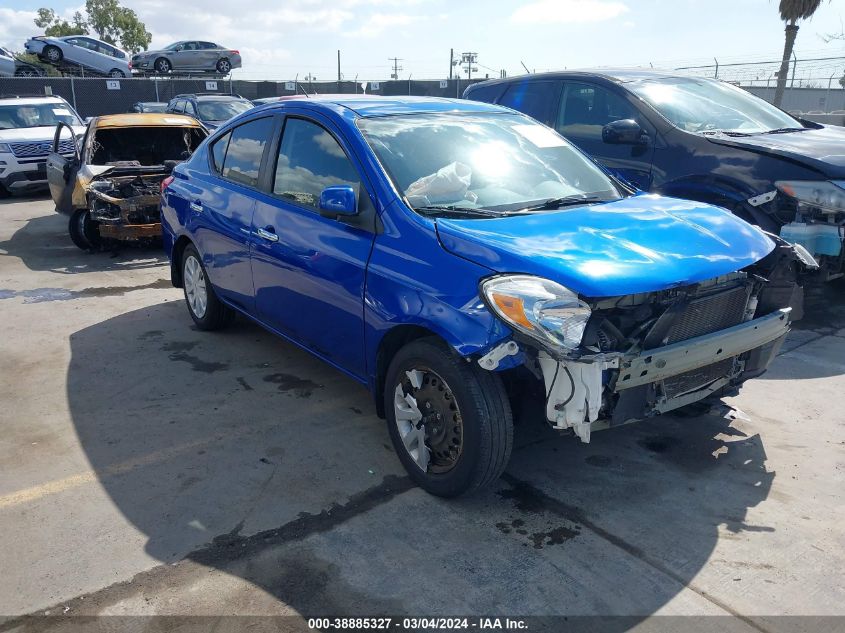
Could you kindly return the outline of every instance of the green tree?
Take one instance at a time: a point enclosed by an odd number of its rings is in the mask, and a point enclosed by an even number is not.
[[[46,8],[39,8],[37,12],[38,17],[34,21],[37,27],[44,29],[45,36],[56,36],[79,35],[88,33],[86,22],[80,12],[75,12],[72,23],[61,19],[57,16],[54,10]]]
[[[144,23],[140,21],[134,10],[121,6],[118,0],[86,0],[86,11],[88,15],[88,23],[90,27],[102,40],[114,44],[120,43],[121,47],[133,53],[147,49],[152,38],[151,34],[146,29]]]
[[[779,107],[782,102],[789,70],[789,65],[798,31],[797,21],[809,19],[820,6],[822,0],[779,0],[779,10],[781,19],[786,23],[785,32],[785,42],[781,65],[777,77],[777,85],[773,104]]]

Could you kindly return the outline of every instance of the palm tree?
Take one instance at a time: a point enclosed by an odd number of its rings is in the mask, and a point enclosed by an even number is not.
[[[780,107],[783,97],[789,68],[789,64],[798,30],[797,21],[807,19],[812,16],[821,4],[821,0],[780,0],[779,8],[781,19],[787,23],[785,29],[785,43],[781,65],[777,77],[777,86],[773,105]]]

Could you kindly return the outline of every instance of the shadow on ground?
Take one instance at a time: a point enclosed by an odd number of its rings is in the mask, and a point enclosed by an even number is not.
[[[73,244],[68,233],[68,217],[55,213],[24,220],[16,220],[9,204],[31,200],[16,197],[0,201],[0,211],[8,216],[3,220],[9,222],[23,222],[23,226],[15,232],[9,240],[0,243],[0,254],[18,257],[28,269],[35,271],[47,271],[62,274],[71,274],[104,271],[136,270],[156,267],[166,263],[167,259],[160,247],[138,247],[126,245],[114,250],[95,252],[82,251]],[[9,207],[8,213],[4,207]]]
[[[248,580],[303,615],[443,613],[514,614],[594,613],[644,616],[655,612],[688,586],[713,552],[721,525],[734,533],[773,529],[746,524],[746,511],[767,498],[774,475],[765,468],[766,453],[760,436],[748,436],[719,414],[664,418],[595,435],[588,446],[533,425],[518,428],[516,450],[507,475],[491,491],[469,500],[442,501],[410,487],[393,453],[386,431],[364,387],[242,319],[226,333],[195,332],[182,302],[163,302],[110,319],[72,334],[67,394],[78,438],[101,483],[121,512],[147,537],[146,551],[164,564],[187,558]],[[138,579],[124,591],[149,591]],[[93,595],[84,604],[99,607]]]

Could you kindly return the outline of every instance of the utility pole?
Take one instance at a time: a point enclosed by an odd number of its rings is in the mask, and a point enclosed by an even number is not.
[[[341,79],[342,81],[341,71],[340,50],[337,50],[337,92],[340,93],[341,91]]]
[[[391,79],[398,80],[399,76],[399,71],[404,70],[398,63],[403,60],[400,58],[393,57],[395,58],[388,58],[388,60],[393,62],[393,67],[394,69],[391,75]]]
[[[467,78],[469,82],[471,79],[471,75],[473,71],[478,71],[478,67],[472,65],[477,64],[478,54],[474,52],[464,52],[461,56],[461,65],[464,66],[467,73]]]
[[[455,64],[454,57],[454,48],[450,49],[450,55],[449,76],[449,77],[450,82],[453,78],[453,68]]]

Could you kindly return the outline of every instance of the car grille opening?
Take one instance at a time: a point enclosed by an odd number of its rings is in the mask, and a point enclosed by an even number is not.
[[[686,308],[677,318],[670,328],[665,344],[669,344],[712,333],[731,327],[742,322],[749,297],[749,292],[747,286],[741,285],[734,288],[696,298],[690,301]]]
[[[41,141],[43,142],[10,143],[13,155],[20,158],[47,156],[52,150],[53,141]],[[76,144],[74,140],[68,139],[59,141],[59,153],[64,154],[71,154],[75,152]]]
[[[731,357],[706,366],[666,378],[663,382],[664,395],[670,399],[704,387],[709,384],[732,373],[735,357]]]

